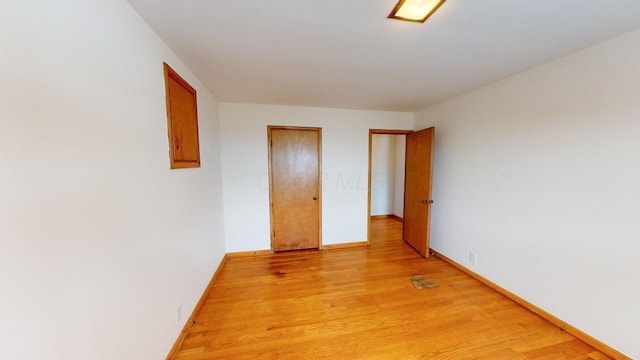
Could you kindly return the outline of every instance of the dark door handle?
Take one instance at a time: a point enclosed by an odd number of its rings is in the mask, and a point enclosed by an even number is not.
[[[318,198],[319,197],[315,196],[313,198],[314,201],[318,200]]]
[[[435,202],[432,200],[422,200],[421,203],[424,204],[432,204]]]

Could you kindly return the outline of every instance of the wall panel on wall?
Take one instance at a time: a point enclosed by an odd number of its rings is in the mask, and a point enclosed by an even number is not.
[[[164,63],[164,69],[169,143],[171,168],[189,168],[200,167],[200,153],[198,127],[197,104],[197,91],[173,69],[168,64]]]

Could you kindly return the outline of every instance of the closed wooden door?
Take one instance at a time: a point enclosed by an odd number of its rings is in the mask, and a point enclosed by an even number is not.
[[[433,201],[431,197],[432,191],[432,175],[434,136],[435,128],[430,128],[408,134],[406,146],[404,216],[403,239],[424,257],[428,257],[429,253],[430,218],[431,208]]]
[[[297,128],[269,127],[270,185],[271,209],[271,236],[272,250],[277,251],[308,249],[317,249],[320,245],[320,211],[321,207],[320,160],[321,128]]]

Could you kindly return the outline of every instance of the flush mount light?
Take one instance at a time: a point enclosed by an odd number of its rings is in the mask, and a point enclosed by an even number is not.
[[[444,0],[400,0],[391,13],[387,18],[423,23],[446,1]]]

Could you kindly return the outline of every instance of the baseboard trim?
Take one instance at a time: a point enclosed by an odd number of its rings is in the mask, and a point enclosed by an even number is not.
[[[269,250],[255,250],[257,251],[236,252],[231,253],[227,253],[226,256],[228,259],[254,257],[263,256],[265,256],[273,254],[273,251]]]
[[[178,351],[182,345],[189,331],[193,327],[196,318],[198,314],[204,305],[211,291],[220,275],[221,271],[226,263],[230,257],[226,253],[218,266],[206,288],[195,307],[192,313],[175,342],[173,346],[167,356],[165,360],[174,360],[176,356]]]
[[[369,217],[372,219],[385,219],[385,218],[389,219],[393,219],[401,221],[403,221],[403,218],[398,216],[394,214],[389,214],[387,215],[373,215]]]
[[[441,259],[465,273],[475,279],[506,297],[545,320],[561,329],[606,355],[617,360],[631,360],[631,358],[573,326],[565,322],[535,305],[507,290],[478,274],[447,257],[431,249],[431,252],[437,257]]]
[[[366,242],[356,242],[346,243],[336,244],[324,245],[320,248],[323,250],[330,250],[343,249],[352,248],[365,247],[369,246],[369,243],[365,241]]]

